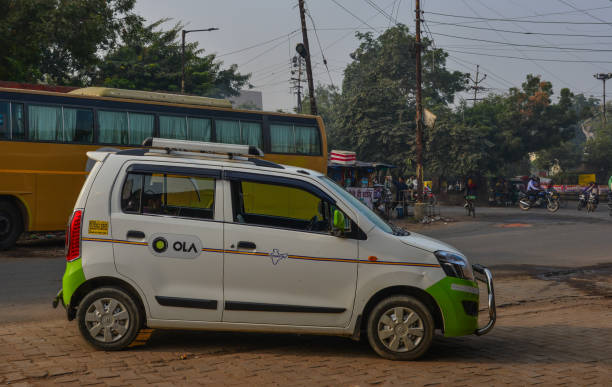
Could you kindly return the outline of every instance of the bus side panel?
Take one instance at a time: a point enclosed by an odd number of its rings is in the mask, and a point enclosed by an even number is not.
[[[35,218],[35,230],[60,230],[64,229],[74,207],[76,199],[86,178],[86,174],[73,174],[48,173],[44,174],[37,174],[36,178],[37,188],[37,194],[36,198],[37,210]]]
[[[87,159],[86,152],[100,148],[96,145],[85,145],[20,141],[0,141],[0,195],[10,195],[19,198],[26,208],[28,215],[28,231],[45,231],[64,230],[69,216],[72,210],[81,187],[87,175],[85,168]]]

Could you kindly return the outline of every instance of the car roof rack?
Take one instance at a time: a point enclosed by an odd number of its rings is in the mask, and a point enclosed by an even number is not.
[[[233,160],[244,161],[250,162],[258,166],[282,169],[286,169],[281,165],[270,161],[247,156],[264,156],[263,152],[260,148],[248,145],[216,143],[148,137],[144,140],[142,145],[151,149],[137,149],[125,150],[118,152],[118,154],[131,155],[144,155],[148,153],[159,153],[178,156],[191,157],[199,157],[222,158]]]
[[[160,148],[169,151],[187,151],[220,154],[246,156],[264,156],[263,151],[259,148],[254,146],[248,145],[217,143],[183,140],[160,138],[148,137],[143,141],[142,145],[151,148]]]

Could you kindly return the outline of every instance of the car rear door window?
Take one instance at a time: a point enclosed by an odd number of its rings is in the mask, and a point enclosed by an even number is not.
[[[189,218],[206,219],[214,219],[215,179],[210,177],[191,176],[161,173],[129,173],[124,183],[122,193],[122,211],[129,213],[136,213],[152,215],[163,215]]]

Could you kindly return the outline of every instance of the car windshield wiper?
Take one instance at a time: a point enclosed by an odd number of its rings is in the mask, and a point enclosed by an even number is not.
[[[400,236],[406,236],[410,235],[410,232],[398,226],[397,226],[390,224],[390,225],[392,229],[393,235]]]

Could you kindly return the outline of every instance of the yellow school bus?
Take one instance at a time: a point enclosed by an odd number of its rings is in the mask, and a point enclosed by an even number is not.
[[[228,101],[199,97],[104,88],[84,88],[65,93],[30,90],[0,87],[0,249],[10,248],[23,231],[50,231],[63,230],[87,173],[87,151],[103,149],[120,149],[139,146],[146,137],[156,137],[252,145],[262,148],[268,161],[318,170],[325,173],[327,165],[327,147],[325,131],[321,118],[316,116],[233,109]]]

